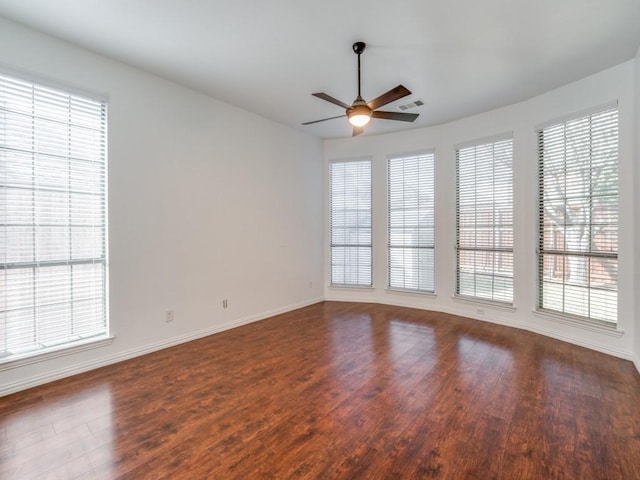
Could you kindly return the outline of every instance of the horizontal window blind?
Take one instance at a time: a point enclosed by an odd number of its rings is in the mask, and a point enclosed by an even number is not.
[[[0,358],[8,358],[43,351],[107,333],[106,276],[106,103],[6,75],[0,75]]]
[[[480,299],[511,303],[513,299],[513,202],[512,179],[513,145],[511,139],[503,139],[456,149],[457,183],[456,181],[457,271],[456,294]]]
[[[330,163],[330,228],[331,284],[335,285],[366,286],[372,286],[372,196],[371,161],[367,160],[350,161]]]
[[[538,262],[539,280],[538,307],[543,310],[615,324],[617,320],[618,232],[618,107],[609,108],[541,128],[538,133],[539,185],[539,249]]]
[[[389,288],[429,292],[434,292],[434,153],[424,154],[388,159],[388,281]]]

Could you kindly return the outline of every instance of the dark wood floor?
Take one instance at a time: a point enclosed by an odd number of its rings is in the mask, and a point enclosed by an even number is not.
[[[630,362],[522,331],[448,315],[388,306],[327,302],[0,399],[0,478],[33,479],[331,479],[640,479],[640,377]]]

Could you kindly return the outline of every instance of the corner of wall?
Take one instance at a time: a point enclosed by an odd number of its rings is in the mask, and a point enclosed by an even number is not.
[[[634,133],[635,141],[633,146],[634,150],[633,156],[635,160],[633,163],[635,169],[634,174],[634,197],[633,202],[635,206],[640,205],[640,46],[636,53],[634,61],[635,66],[634,71]],[[640,279],[640,255],[636,255],[634,268],[635,272],[634,277],[636,279],[635,292],[635,303],[633,311],[634,321],[633,320],[634,332],[633,350],[634,358],[634,364],[640,374]],[[634,217],[635,225],[634,232],[635,238],[634,240],[636,248],[640,240],[640,208],[635,207]]]

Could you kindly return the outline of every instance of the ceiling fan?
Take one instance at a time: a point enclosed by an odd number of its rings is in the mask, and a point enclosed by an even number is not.
[[[353,136],[358,135],[364,131],[364,126],[373,118],[411,122],[415,121],[419,114],[383,111],[376,110],[376,109],[401,98],[411,94],[409,90],[401,84],[376,98],[370,102],[366,102],[361,95],[360,55],[364,52],[366,45],[364,42],[357,42],[353,44],[353,50],[358,58],[358,96],[351,105],[349,105],[325,93],[313,93],[312,95],[339,106],[346,109],[345,115],[341,115],[313,121],[302,123],[303,126],[337,118],[347,117],[350,123],[353,127]]]

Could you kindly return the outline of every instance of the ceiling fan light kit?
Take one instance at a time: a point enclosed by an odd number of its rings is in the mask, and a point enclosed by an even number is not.
[[[363,128],[373,118],[410,122],[414,121],[420,114],[381,111],[375,110],[378,108],[411,94],[409,90],[403,86],[399,85],[378,97],[372,101],[367,103],[361,96],[361,67],[360,56],[364,52],[366,45],[364,42],[357,42],[353,44],[353,50],[358,59],[358,94],[351,106],[325,93],[313,93],[312,95],[339,106],[345,109],[345,115],[336,116],[314,121],[306,122],[302,125],[307,125],[337,118],[347,117],[349,122],[353,127],[353,137],[363,132]]]
[[[369,123],[371,117],[372,111],[366,104],[362,103],[362,104],[351,106],[347,111],[347,116],[350,124],[356,127],[362,127]]]

